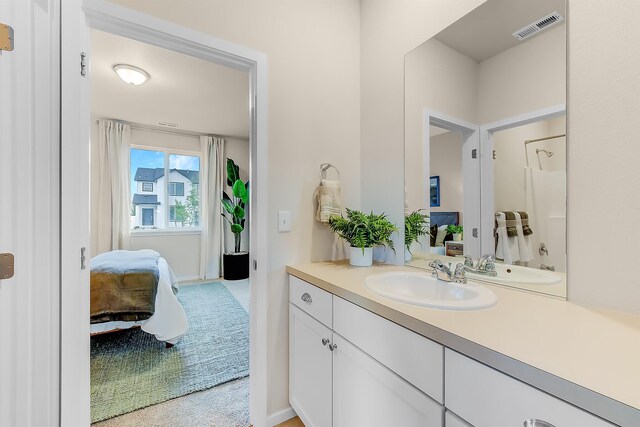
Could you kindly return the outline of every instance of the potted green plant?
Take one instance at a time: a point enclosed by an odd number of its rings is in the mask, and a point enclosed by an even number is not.
[[[462,225],[448,225],[447,228],[447,232],[453,235],[453,240],[456,241],[462,241],[463,227]]]
[[[387,246],[394,250],[393,242],[390,237],[393,232],[397,231],[397,227],[386,219],[385,214],[377,215],[372,212],[368,215],[356,210],[347,209],[346,210],[347,214],[346,218],[339,216],[334,216],[329,219],[329,225],[332,231],[336,233],[350,244],[350,264],[356,266],[371,266],[372,262],[373,246],[380,245]]]
[[[421,213],[422,209],[421,210],[415,211],[405,216],[405,261],[410,261],[412,256],[410,247],[414,242],[418,242],[418,238],[422,236],[430,235],[429,224],[429,216]]]
[[[225,253],[223,257],[223,266],[224,278],[227,280],[237,280],[249,278],[249,253],[245,251],[241,251],[241,243],[242,233],[245,227],[246,215],[245,209],[249,199],[249,182],[244,182],[240,179],[239,168],[232,159],[227,158],[227,184],[231,189],[231,196],[224,190],[221,201],[223,209],[222,216],[226,219],[230,226],[230,230],[234,236],[234,251]]]

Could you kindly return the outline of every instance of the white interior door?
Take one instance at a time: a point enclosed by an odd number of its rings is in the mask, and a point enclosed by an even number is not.
[[[13,253],[15,257],[15,276],[0,280],[0,426],[40,427],[57,426],[59,417],[58,369],[59,339],[58,303],[59,293],[59,214],[59,83],[59,1],[9,0],[0,2],[0,22],[14,28],[14,51],[0,51],[0,253]]]

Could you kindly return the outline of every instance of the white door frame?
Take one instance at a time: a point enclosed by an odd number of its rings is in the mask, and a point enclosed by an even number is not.
[[[430,125],[454,131],[460,131],[462,135],[462,147],[463,191],[463,201],[464,254],[474,257],[479,257],[481,244],[479,236],[474,236],[472,229],[480,227],[480,211],[474,207],[480,206],[480,169],[478,159],[472,157],[473,150],[479,150],[479,127],[472,123],[441,113],[424,108],[423,113],[423,181],[424,206],[429,209],[430,203],[429,197],[430,179]]]
[[[250,178],[252,187],[250,209],[250,245],[252,255],[250,309],[250,417],[254,427],[264,427],[267,421],[267,187],[267,57],[263,53],[101,0],[63,1],[62,69],[64,73],[78,77],[80,52],[89,54],[88,37],[89,27],[249,72],[250,80]],[[61,320],[61,425],[68,427],[89,425],[90,392],[89,387],[89,287],[87,270],[80,271],[78,262],[80,247],[89,247],[89,184],[78,187],[77,176],[62,173],[62,201],[77,210],[74,217],[87,219],[73,229],[73,236],[63,230],[71,230],[70,217],[62,218],[62,272],[61,301],[63,314]],[[63,164],[76,162],[89,171],[88,147],[90,124],[88,115],[89,107],[81,101],[89,99],[87,84],[77,77],[66,80],[63,75],[62,106]],[[83,179],[89,181],[87,174]]]
[[[495,240],[493,235],[494,225],[494,215],[495,211],[494,204],[494,179],[493,156],[493,134],[496,132],[554,118],[566,115],[566,104],[560,104],[515,116],[491,123],[480,126],[480,139],[481,179],[482,193],[486,197],[482,197],[481,212],[481,243],[482,254],[495,254]]]

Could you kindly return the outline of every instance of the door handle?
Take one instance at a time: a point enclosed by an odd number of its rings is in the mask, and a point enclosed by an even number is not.
[[[15,261],[13,253],[0,253],[0,280],[9,279],[14,276],[14,269]]]

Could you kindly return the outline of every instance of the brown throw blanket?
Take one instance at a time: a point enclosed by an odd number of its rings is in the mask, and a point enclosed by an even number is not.
[[[156,251],[149,250],[131,251],[117,250],[98,255],[91,260],[91,277],[90,282],[91,292],[90,297],[91,323],[100,323],[112,321],[134,321],[145,320],[152,316],[155,310],[155,302],[159,277],[158,261],[159,255]]]

